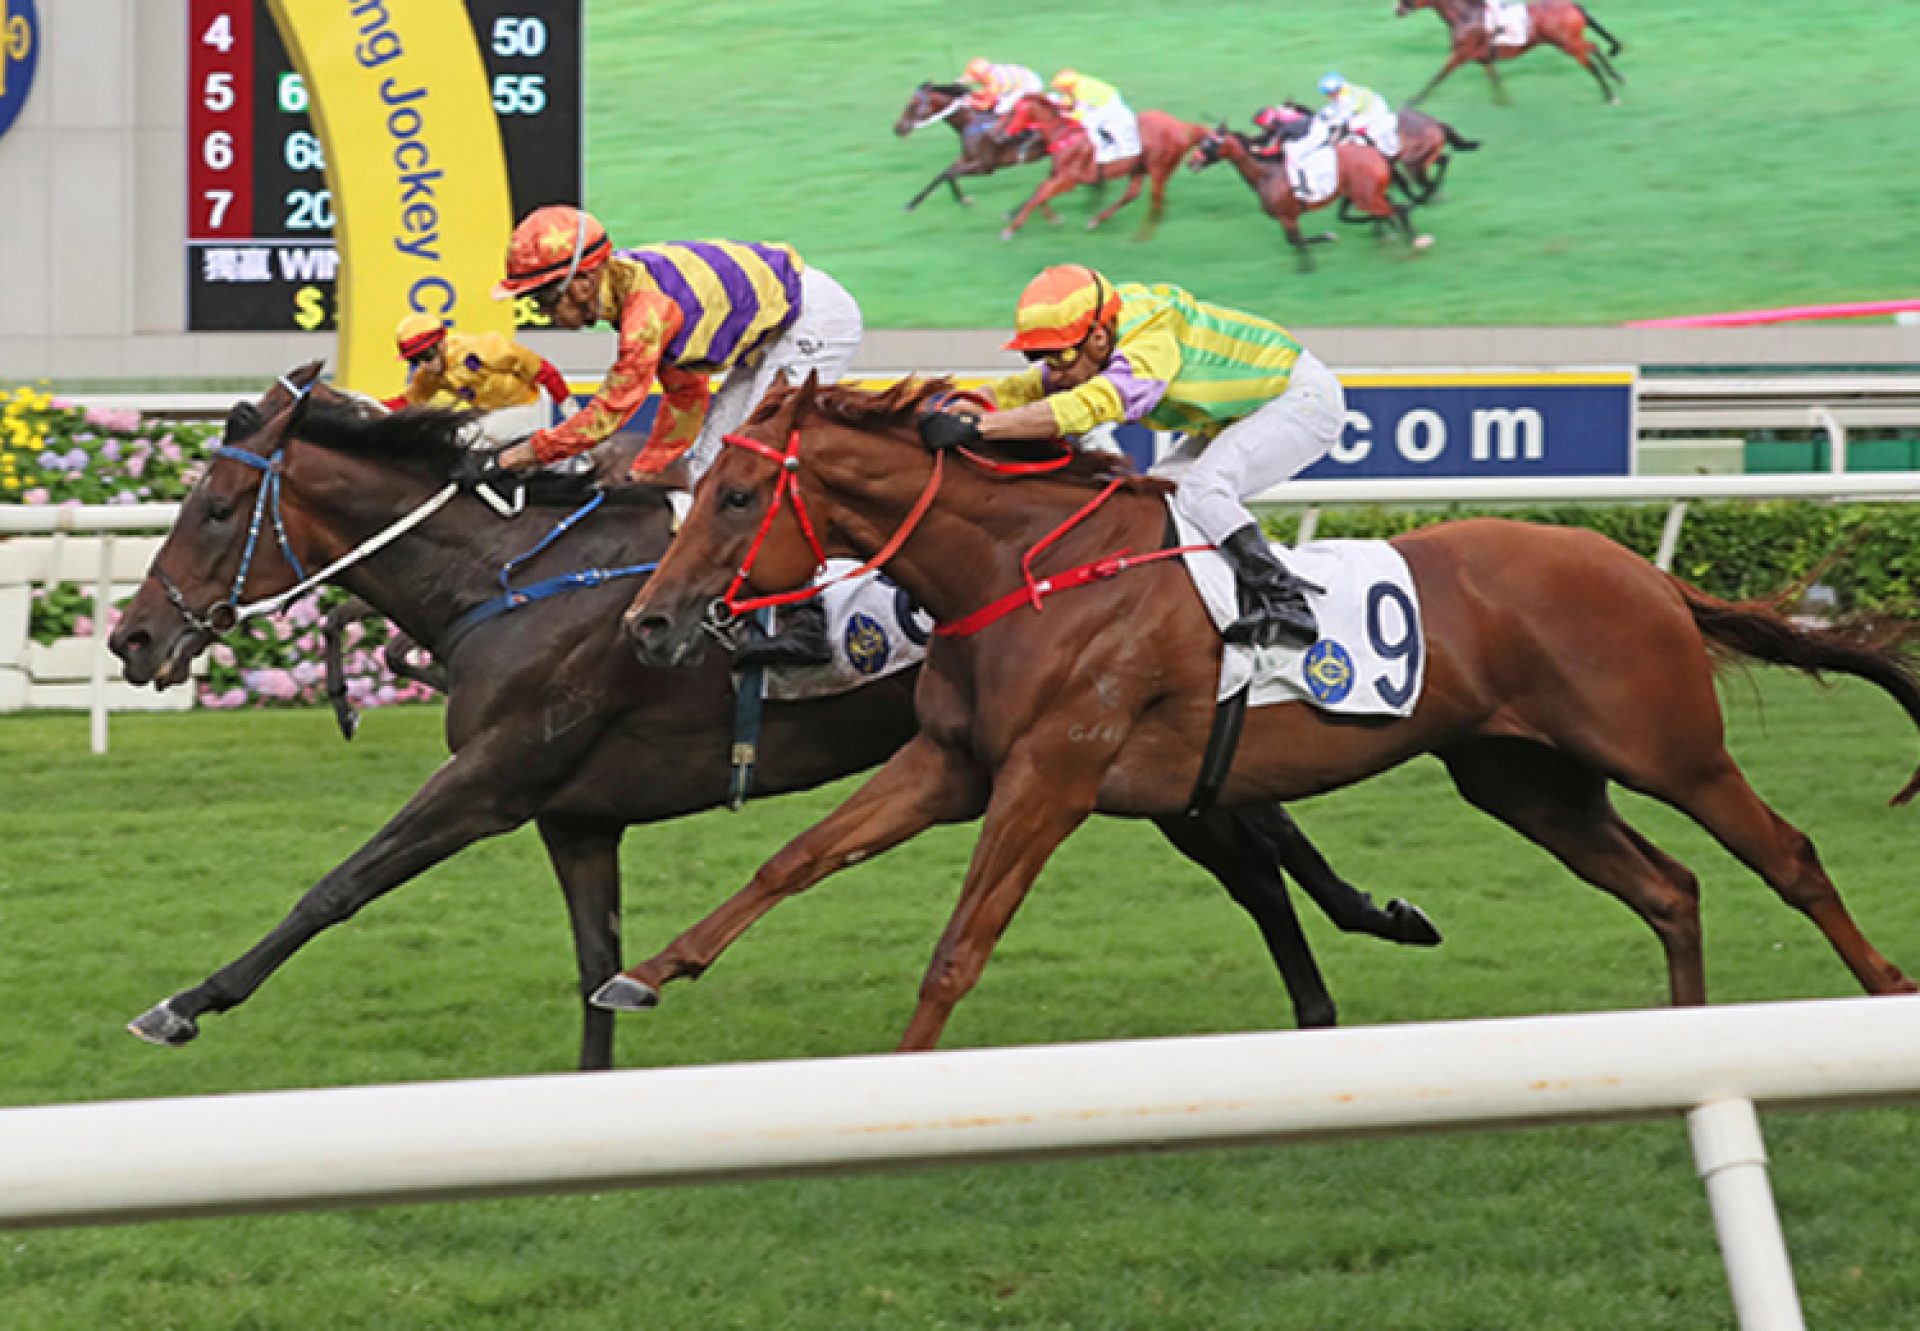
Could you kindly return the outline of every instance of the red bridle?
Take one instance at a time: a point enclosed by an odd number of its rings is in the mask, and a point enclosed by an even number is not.
[[[738,599],[738,594],[751,576],[752,569],[785,500],[790,496],[795,516],[815,558],[814,576],[823,568],[828,560],[804,503],[798,476],[801,437],[797,428],[791,430],[785,452],[738,434],[723,435],[722,444],[743,448],[775,462],[780,469],[775,492],[744,559],[720,601],[732,618],[763,608],[797,603],[820,595],[827,586],[857,578],[882,566],[899,551],[928,510],[939,488],[943,472],[943,454],[936,452],[928,483],[892,538],[869,560],[856,569],[826,582],[811,581],[807,585],[785,592]]]

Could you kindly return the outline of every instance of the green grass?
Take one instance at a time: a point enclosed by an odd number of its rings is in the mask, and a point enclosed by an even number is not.
[[[617,1324],[758,1328],[1370,1328],[1436,1331],[1729,1327],[1733,1322],[1707,1210],[1678,1121],[752,1185],[16,1234],[0,1240],[0,1326],[11,1328],[604,1327]],[[315,942],[241,1010],[213,1019],[188,1050],[156,1051],[121,1033],[125,1019],[239,952],[403,799],[440,759],[437,710],[374,713],[358,743],[341,745],[320,711],[116,718],[109,758],[88,755],[83,716],[40,716],[0,721],[8,797],[0,816],[2,1103],[24,1103],[557,1071],[572,1060],[577,1019],[562,911],[535,838],[525,832],[471,850]],[[1656,1005],[1664,994],[1658,950],[1642,924],[1455,799],[1436,763],[1424,761],[1301,808],[1304,823],[1342,869],[1376,892],[1416,896],[1449,935],[1437,951],[1404,951],[1307,924],[1348,1023]],[[1073,838],[1050,868],[950,1032],[949,1047],[1271,1028],[1289,1024],[1280,990],[1244,917],[1137,825],[1100,821]],[[621,1027],[625,1066],[884,1051],[899,1033],[973,838],[964,827],[932,835],[779,909],[704,980]],[[1866,933],[1909,967],[1920,965],[1920,904],[1909,875],[1913,816],[1880,807],[1915,761],[1914,732],[1876,691],[1771,678],[1727,690],[1734,748],[1765,796],[1812,834]],[[1773,1176],[1811,1326],[1866,1331],[1920,1325],[1920,1111],[1766,1115]],[[1635,822],[1704,877],[1711,991],[1718,1002],[1848,995],[1852,983],[1814,931],[1676,814],[1630,800]],[[629,954],[649,951],[741,882],[755,863],[845,794],[842,788],[634,832],[625,851]]]
[[[890,128],[919,80],[953,78],[973,54],[1023,61],[1047,76],[1067,64],[1115,82],[1133,107],[1245,125],[1255,109],[1289,95],[1312,102],[1318,77],[1331,67],[1400,101],[1420,88],[1445,59],[1445,31],[1431,13],[1394,19],[1390,0],[1277,7],[1268,0],[1223,0],[1198,8],[1130,0],[1097,9],[988,0],[959,7],[920,0],[728,0],[696,6],[591,5],[587,23],[587,198],[623,244],[703,235],[786,240],[848,284],[874,327],[996,327],[1007,323],[1018,290],[1045,263],[1093,262],[1120,279],[1163,280],[1300,325],[1587,324],[1686,313],[1911,294],[1910,242],[1920,177],[1900,164],[1900,125],[1920,122],[1920,85],[1911,76],[1920,16],[1915,4],[1598,0],[1590,7],[1624,43],[1625,104],[1605,106],[1590,76],[1557,50],[1537,50],[1502,66],[1513,105],[1497,106],[1478,68],[1459,69],[1424,107],[1486,146],[1458,160],[1444,202],[1416,214],[1437,245],[1414,259],[1350,227],[1310,276],[1297,275],[1282,235],[1229,167],[1177,175],[1159,234],[1138,243],[1139,204],[1089,236],[1090,192],[1070,196],[1057,229],[1037,219],[1010,245],[997,240],[1001,215],[1024,200],[1043,175],[1036,165],[967,185],[979,204],[963,210],[938,194],[909,216],[901,206],[955,154],[955,136],[942,125],[896,141]]]

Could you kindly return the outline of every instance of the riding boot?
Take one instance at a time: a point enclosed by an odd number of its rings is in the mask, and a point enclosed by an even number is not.
[[[1242,616],[1223,631],[1226,641],[1260,646],[1291,645],[1303,647],[1313,644],[1319,636],[1316,621],[1307,603],[1302,583],[1275,558],[1258,524],[1250,524],[1231,533],[1219,547],[1235,573]]]
[[[735,670],[751,666],[815,666],[829,664],[832,659],[825,605],[817,598],[782,607],[778,613],[777,630],[769,635],[750,621],[746,635],[734,658]]]

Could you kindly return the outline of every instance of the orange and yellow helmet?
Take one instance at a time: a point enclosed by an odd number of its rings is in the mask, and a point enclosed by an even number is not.
[[[976,57],[967,64],[965,71],[965,78],[973,83],[984,84],[989,81],[992,71],[992,63],[984,57]]]
[[[1019,300],[1015,316],[1015,336],[1005,344],[1006,349],[1023,352],[1057,350],[1080,345],[1096,327],[1111,323],[1117,316],[1122,302],[1116,288],[1100,272],[1083,265],[1061,265],[1046,268],[1027,285]]]
[[[410,362],[427,355],[446,340],[447,330],[438,317],[422,313],[412,313],[403,318],[396,328],[396,341],[400,357]]]
[[[1051,82],[1051,87],[1056,90],[1070,93],[1077,87],[1081,79],[1080,73],[1071,68],[1066,68],[1057,72]]]
[[[586,211],[566,205],[549,205],[534,210],[515,227],[508,246],[505,278],[492,289],[495,300],[503,300],[571,279],[576,273],[591,272],[604,264],[611,254],[610,238],[601,223]]]

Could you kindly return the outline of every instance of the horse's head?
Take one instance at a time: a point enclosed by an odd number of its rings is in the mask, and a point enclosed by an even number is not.
[[[137,593],[109,639],[109,648],[122,660],[125,678],[136,685],[152,681],[162,688],[185,681],[192,659],[235,623],[235,614],[244,595],[268,595],[293,585],[298,576],[286,553],[297,536],[277,501],[281,454],[309,401],[322,367],[317,360],[280,379],[258,401],[237,403],[230,413],[220,448],[206,466]]]
[[[936,90],[936,85],[923,80],[914,91],[894,124],[893,131],[898,137],[905,137],[948,106],[953,99]]]
[[[1231,131],[1224,123],[1220,123],[1206,133],[1197,143],[1189,156],[1187,164],[1190,170],[1199,171],[1221,160],[1224,142]]]

